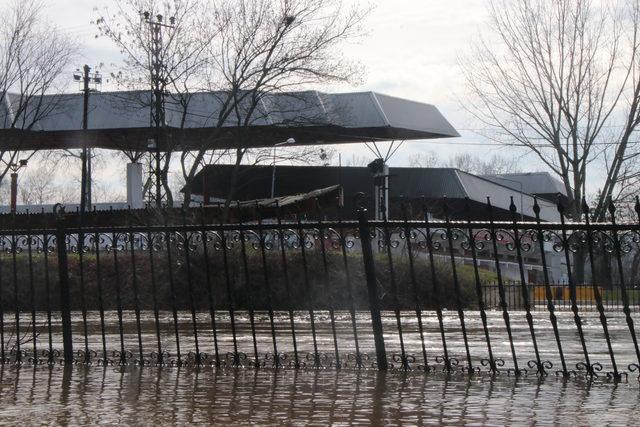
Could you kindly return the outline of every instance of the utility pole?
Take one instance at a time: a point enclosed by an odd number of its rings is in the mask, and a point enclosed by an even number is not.
[[[153,97],[151,104],[151,114],[155,130],[155,136],[153,141],[148,141],[147,146],[151,154],[150,169],[150,179],[155,180],[155,202],[159,208],[162,204],[162,170],[161,163],[162,159],[161,150],[161,143],[162,129],[165,125],[164,96],[165,89],[164,66],[162,60],[163,45],[162,38],[162,28],[174,29],[175,17],[169,17],[169,23],[164,22],[163,16],[159,14],[152,18],[150,12],[143,12],[143,16],[144,20],[149,26],[151,38],[151,81]],[[150,201],[152,201],[152,185],[149,189]]]
[[[26,167],[28,162],[26,159],[22,159],[17,163],[10,163],[9,166],[12,172],[10,176],[11,176],[11,194],[10,207],[11,213],[16,213],[17,203],[17,186],[18,172],[22,167]]]
[[[102,83],[102,77],[97,71],[92,75],[90,74],[91,68],[85,64],[82,71],[76,70],[73,75],[74,81],[82,82],[83,102],[83,118],[82,123],[83,135],[81,159],[82,166],[81,173],[81,187],[80,212],[85,212],[91,209],[91,203],[92,199],[91,192],[92,183],[91,172],[91,148],[88,147],[87,140],[88,118],[89,95],[91,91],[90,83],[94,83],[96,87],[92,90],[97,90],[97,86]]]

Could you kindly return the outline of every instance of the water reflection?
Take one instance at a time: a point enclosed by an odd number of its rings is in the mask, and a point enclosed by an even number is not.
[[[208,368],[124,368],[85,366],[24,367],[0,366],[0,420],[5,424],[75,423],[178,424],[196,423],[277,424],[298,420],[314,425],[361,423],[457,424],[468,423],[479,425],[512,424],[637,424],[635,412],[640,393],[636,380],[621,384],[584,382],[579,379],[564,380],[552,377],[540,380],[534,377],[480,376],[363,371],[305,370],[215,370]]]

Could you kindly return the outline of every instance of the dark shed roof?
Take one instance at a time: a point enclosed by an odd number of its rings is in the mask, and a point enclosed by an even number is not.
[[[389,169],[390,179],[390,199],[395,202],[401,198],[417,200],[423,197],[428,200],[433,212],[439,213],[443,198],[447,197],[457,210],[453,215],[462,214],[463,204],[459,203],[468,197],[473,204],[473,214],[479,219],[484,219],[487,214],[485,209],[487,196],[491,197],[492,206],[501,211],[498,215],[503,219],[509,219],[509,206],[513,196],[515,205],[530,219],[534,217],[532,196],[480,177],[451,168],[393,168]],[[344,194],[345,213],[355,211],[354,196],[361,191],[370,196],[374,193],[373,176],[367,167],[303,166],[276,166],[276,175],[275,196],[281,196],[302,193],[335,185],[342,185]],[[271,190],[272,166],[242,166],[238,169],[239,177],[236,198],[245,200],[269,198]],[[207,191],[209,196],[222,199],[226,198],[234,166],[230,165],[209,165],[195,177],[191,194],[203,195],[203,174],[206,174]],[[554,204],[540,200],[541,218],[547,221],[559,220]],[[367,207],[372,208],[371,199]]]

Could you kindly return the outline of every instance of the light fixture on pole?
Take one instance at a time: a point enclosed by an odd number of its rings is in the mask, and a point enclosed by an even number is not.
[[[163,52],[162,30],[167,29],[171,30],[175,29],[175,17],[169,17],[168,24],[162,14],[157,14],[154,18],[149,11],[144,11],[142,14],[143,21],[148,24],[151,36],[151,86],[153,97],[151,104],[151,110],[155,131],[155,144],[153,152],[150,150],[151,157],[150,162],[150,178],[155,180],[155,201],[157,206],[160,207],[162,203],[162,190],[161,145],[161,131],[165,124],[164,99],[166,82],[165,69],[162,58]]]
[[[88,113],[89,95],[91,91],[97,91],[102,82],[102,75],[98,72],[91,73],[91,68],[85,64],[82,70],[77,69],[73,74],[73,80],[81,84],[81,90],[83,93],[83,120],[82,127],[84,132],[83,137],[83,143],[81,157],[82,166],[81,167],[81,190],[80,211],[84,212],[91,209],[91,203],[92,199],[91,190],[92,185],[91,156],[92,158],[91,150],[87,145],[87,140],[86,131],[88,128]],[[89,86],[93,82],[93,89]]]
[[[10,205],[11,213],[15,213],[17,204],[17,180],[18,176],[17,172],[23,167],[26,167],[28,162],[25,158],[16,163],[10,163],[9,167],[12,172],[11,175],[11,198]]]
[[[287,140],[279,143],[274,144],[273,153],[272,177],[271,190],[271,198],[273,199],[275,196],[275,184],[276,162],[276,153],[277,147],[286,145],[291,144],[295,144],[296,140],[293,138],[288,138]]]

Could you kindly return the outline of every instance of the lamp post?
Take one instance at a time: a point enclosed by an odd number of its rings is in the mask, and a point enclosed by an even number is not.
[[[87,147],[87,136],[86,131],[88,128],[88,117],[89,95],[91,91],[97,91],[102,82],[102,77],[98,71],[90,75],[91,68],[85,64],[82,70],[77,69],[73,74],[73,80],[82,84],[83,100],[83,119],[82,123],[83,133],[83,137],[81,159],[82,164],[81,175],[81,190],[80,211],[83,213],[91,208],[91,180],[91,148]],[[94,88],[90,89],[90,83],[94,83]]]
[[[289,144],[293,144],[296,142],[294,138],[288,138],[287,140],[279,143],[274,144],[273,157],[272,173],[271,194],[271,196],[272,200],[275,196],[275,184],[276,162],[276,151],[278,146],[283,146]]]
[[[141,13],[144,21],[149,27],[151,36],[151,86],[153,98],[151,104],[151,109],[152,117],[155,129],[155,144],[152,151],[150,151],[152,157],[151,164],[154,169],[152,176],[155,180],[155,201],[157,206],[160,207],[162,203],[162,181],[161,158],[161,150],[160,143],[161,131],[165,124],[164,98],[166,81],[166,72],[162,57],[164,48],[162,37],[162,30],[175,30],[175,17],[169,17],[168,24],[163,16],[159,14],[153,17],[150,12],[146,11]]]
[[[9,166],[12,172],[11,175],[11,200],[10,207],[11,213],[16,213],[17,197],[17,179],[18,175],[17,173],[22,167],[26,167],[28,162],[25,158],[16,163],[10,163]]]

